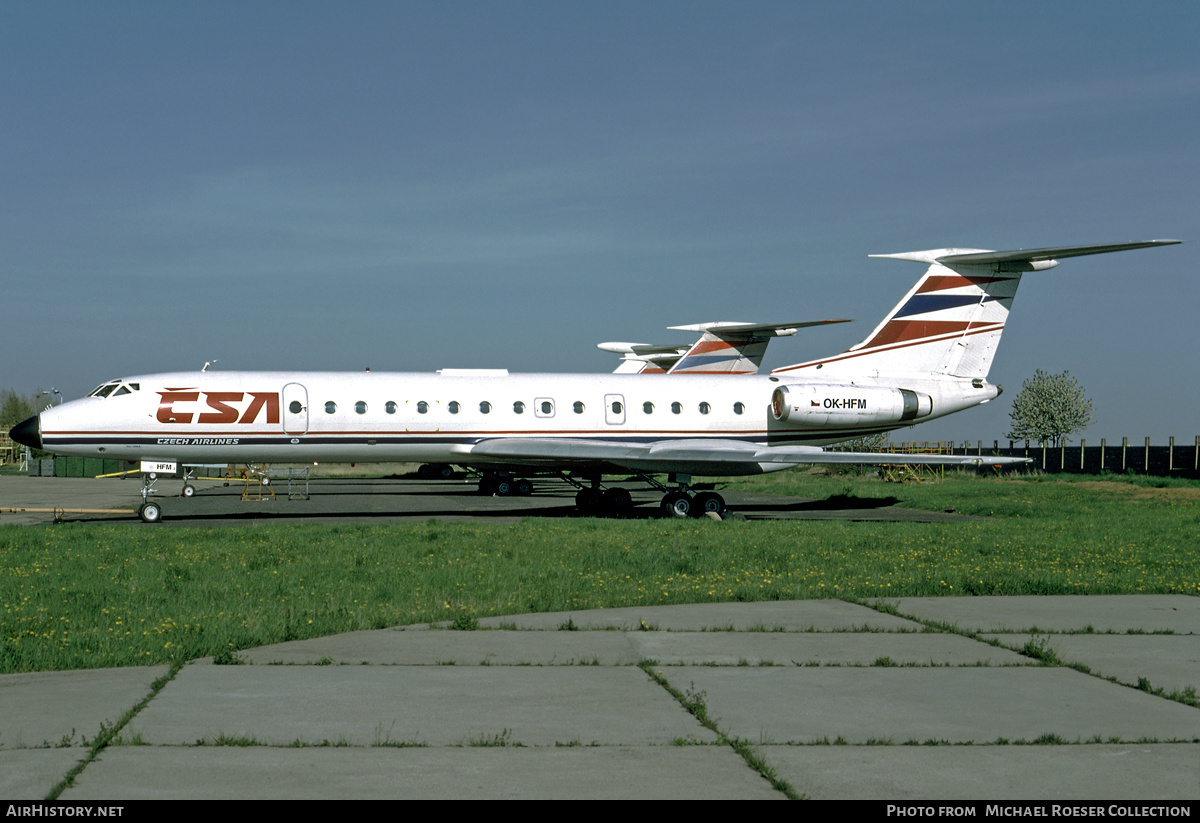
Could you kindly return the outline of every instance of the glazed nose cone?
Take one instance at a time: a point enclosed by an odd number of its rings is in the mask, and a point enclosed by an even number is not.
[[[16,443],[36,449],[42,449],[42,442],[40,428],[40,417],[35,415],[14,426],[9,433],[11,437]]]

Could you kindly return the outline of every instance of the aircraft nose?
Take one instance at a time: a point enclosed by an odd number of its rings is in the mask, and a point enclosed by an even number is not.
[[[36,415],[13,426],[10,432],[11,438],[16,442],[34,449],[42,449],[42,442],[40,428],[40,416]]]

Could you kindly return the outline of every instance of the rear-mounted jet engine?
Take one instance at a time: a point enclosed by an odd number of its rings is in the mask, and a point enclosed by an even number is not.
[[[772,394],[771,410],[775,420],[798,426],[809,427],[828,425],[862,426],[915,421],[932,413],[932,400],[929,395],[909,390],[836,384],[779,385]]]

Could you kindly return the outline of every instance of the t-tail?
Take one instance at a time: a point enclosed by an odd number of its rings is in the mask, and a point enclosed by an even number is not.
[[[918,282],[863,341],[837,356],[775,369],[773,373],[816,368],[823,378],[904,375],[926,377],[946,377],[979,380],[986,379],[1023,273],[1053,268],[1064,258],[1175,244],[1178,240],[1156,240],[1143,242],[1003,251],[952,248],[873,256],[926,263],[930,266]]]

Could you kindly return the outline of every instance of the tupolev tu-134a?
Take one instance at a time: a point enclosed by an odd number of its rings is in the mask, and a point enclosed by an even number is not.
[[[604,486],[604,474],[636,475],[663,492],[662,509],[678,515],[725,511],[717,493],[690,491],[691,477],[759,474],[811,463],[993,465],[1018,461],[1012,458],[823,451],[822,446],[921,423],[991,401],[1001,390],[986,379],[1022,274],[1051,268],[1064,258],[1174,244],[1174,239],[1142,242],[1005,251],[950,248],[880,256],[928,264],[925,274],[862,342],[839,354],[776,369],[768,375],[732,374],[718,344],[681,374],[511,374],[506,370],[442,370],[436,373],[330,372],[186,372],[129,377],[107,382],[86,397],[47,409],[12,428],[11,437],[19,443],[61,454],[183,463],[418,462],[469,467],[484,474],[484,486],[505,493],[529,493],[524,475],[555,471],[577,486],[580,510],[621,510],[633,505],[626,489]],[[139,512],[145,521],[159,520],[162,509],[148,500]]]

